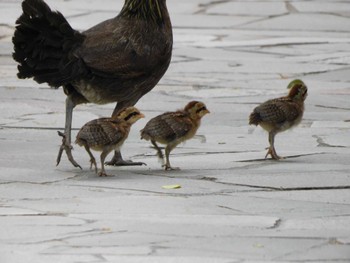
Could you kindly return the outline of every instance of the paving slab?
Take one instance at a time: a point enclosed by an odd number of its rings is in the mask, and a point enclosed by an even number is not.
[[[56,158],[61,141],[56,131],[63,131],[65,95],[61,89],[53,89],[30,80],[18,80],[16,65],[11,56],[13,47],[11,41],[16,19],[21,13],[21,0],[0,0],[0,176],[0,263],[45,262],[131,262],[237,263],[282,262],[350,262],[350,5],[349,1],[280,1],[233,1],[187,0],[167,1],[173,25],[174,47],[171,65],[159,84],[136,104],[147,117],[135,124],[122,150],[125,158],[143,162],[148,166],[132,167],[105,167],[111,177],[99,178],[89,167],[89,157],[83,148],[74,145],[73,154],[83,169],[74,168],[65,157],[57,167]],[[195,138],[177,147],[171,154],[172,165],[182,167],[179,171],[164,171],[150,143],[140,140],[139,132],[149,119],[163,112],[181,108],[194,99],[204,101],[212,113],[204,118]],[[306,101],[304,119],[298,127],[276,136],[276,148],[279,154],[288,158],[277,162],[265,158],[268,136],[261,128],[248,126],[248,116],[255,106],[268,99],[285,95],[287,85],[293,78],[300,78],[307,84],[309,95]],[[122,6],[123,0],[69,0],[46,0],[51,7],[62,12],[75,29],[84,30],[117,14]],[[81,126],[89,120],[110,115],[115,105],[87,105],[76,106],[73,116],[73,138]],[[170,185],[180,185],[178,189],[163,189]]]

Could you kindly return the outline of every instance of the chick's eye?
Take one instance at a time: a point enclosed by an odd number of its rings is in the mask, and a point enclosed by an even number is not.
[[[200,108],[196,111],[198,113],[204,110],[206,110],[206,107],[204,106]]]
[[[130,119],[130,118],[134,116],[139,115],[139,113],[137,112],[133,112],[129,114],[125,119],[126,121]]]

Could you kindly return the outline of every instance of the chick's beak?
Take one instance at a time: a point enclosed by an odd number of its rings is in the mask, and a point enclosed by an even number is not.
[[[142,113],[140,113],[139,116],[141,118],[145,118],[145,115]]]

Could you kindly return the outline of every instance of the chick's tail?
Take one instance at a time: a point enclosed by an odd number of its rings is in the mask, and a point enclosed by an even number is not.
[[[81,76],[86,74],[87,70],[83,61],[74,55],[74,50],[81,45],[84,40],[84,35],[73,29],[61,13],[52,11],[46,3],[41,0],[24,0],[22,4],[23,14],[16,20],[16,29],[12,41],[14,45],[13,59],[19,63],[17,76],[22,79],[34,77],[35,82],[42,83],[46,82],[53,87],[58,87],[77,79]]]
[[[250,114],[249,119],[249,124],[252,125],[256,125],[256,126],[262,121],[261,117],[259,113],[255,111],[254,111]]]

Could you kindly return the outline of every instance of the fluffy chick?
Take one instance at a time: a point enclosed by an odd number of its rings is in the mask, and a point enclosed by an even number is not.
[[[95,159],[90,150],[91,149],[102,152],[100,157],[101,163],[101,170],[98,174],[101,176],[108,176],[105,171],[104,166],[104,162],[107,155],[114,150],[119,150],[129,134],[131,126],[138,120],[144,116],[136,107],[129,107],[123,109],[117,116],[110,118],[101,118],[90,121],[83,126],[78,133],[76,139],[76,143],[81,146],[84,146],[90,157],[90,170],[94,164],[96,173],[97,173],[97,167]]]
[[[304,102],[307,96],[307,87],[303,81],[297,79],[290,82],[287,88],[291,90],[287,96],[269,100],[256,107],[250,115],[249,120],[249,124],[259,125],[269,133],[269,147],[265,159],[269,154],[273,159],[278,160],[284,158],[277,155],[274,145],[274,139],[276,134],[291,128],[297,125],[301,122],[304,111]]]
[[[156,118],[151,119],[141,131],[141,138],[151,142],[156,149],[158,157],[163,163],[164,170],[169,170],[180,169],[171,166],[169,159],[170,152],[179,144],[193,137],[200,125],[202,117],[210,112],[206,107],[204,103],[196,101],[190,101],[184,109],[173,112],[167,112],[155,117]],[[164,157],[162,152],[156,142],[166,145],[165,151],[166,161],[164,165]]]

